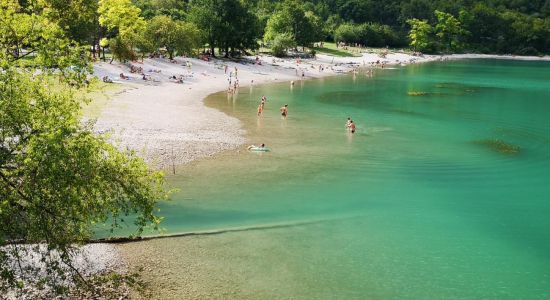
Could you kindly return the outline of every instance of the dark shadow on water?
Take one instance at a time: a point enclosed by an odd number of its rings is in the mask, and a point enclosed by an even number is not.
[[[256,225],[245,227],[234,227],[217,229],[200,231],[196,231],[163,235],[140,237],[135,238],[121,237],[91,240],[90,243],[125,243],[157,239],[181,237],[194,236],[201,236],[216,235],[228,233],[265,230],[287,228],[334,222],[361,217],[361,215],[350,216],[322,219],[274,224]]]
[[[510,155],[517,155],[521,152],[521,147],[517,145],[509,143],[499,139],[495,139],[494,138],[490,139],[485,139],[472,141],[473,144],[484,146],[493,151],[496,152],[503,154]]]

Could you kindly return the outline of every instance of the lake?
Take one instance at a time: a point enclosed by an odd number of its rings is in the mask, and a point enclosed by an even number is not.
[[[169,179],[171,185],[180,189],[171,202],[160,205],[166,233],[239,229],[232,236],[243,243],[226,243],[227,250],[249,258],[227,258],[223,267],[238,272],[252,272],[241,282],[259,290],[249,298],[344,299],[550,299],[550,63],[500,60],[459,60],[376,70],[371,78],[363,70],[357,74],[320,79],[242,88],[237,95],[214,94],[205,103],[241,120],[251,144],[265,143],[272,151],[264,153],[248,152],[245,147],[185,166]],[[263,116],[255,116],[262,94],[268,98]],[[356,134],[349,133],[344,127],[348,116],[357,124]],[[283,120],[278,109],[285,104],[289,104],[289,117]],[[249,234],[253,230],[265,231],[267,235]],[[245,265],[261,266],[252,270]]]

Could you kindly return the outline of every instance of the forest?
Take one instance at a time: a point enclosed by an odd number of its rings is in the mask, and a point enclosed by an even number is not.
[[[4,43],[11,44],[11,54],[16,57],[32,44],[39,30],[29,32],[30,36],[21,34],[31,18],[44,20],[58,25],[70,39],[82,45],[89,45],[93,57],[112,52],[112,59],[131,60],[163,49],[169,56],[190,54],[201,48],[212,55],[237,56],[263,47],[269,49],[277,56],[285,55],[285,48],[312,47],[315,42],[328,41],[342,44],[371,47],[407,48],[426,53],[459,53],[463,52],[526,55],[542,55],[550,52],[550,0],[481,0],[437,1],[419,0],[389,0],[385,1],[365,0],[186,0],[61,0],[15,1],[3,0],[5,9],[12,3],[12,15],[4,19],[2,26]]]

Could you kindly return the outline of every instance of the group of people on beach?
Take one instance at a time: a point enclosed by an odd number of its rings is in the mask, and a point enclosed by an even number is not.
[[[239,86],[238,71],[237,67],[236,66],[233,73],[233,71],[229,71],[228,81],[229,85],[228,89],[228,93],[232,94],[236,92]],[[228,66],[226,65],[225,64],[224,71],[226,75],[228,71]],[[234,76],[234,81],[233,79]]]

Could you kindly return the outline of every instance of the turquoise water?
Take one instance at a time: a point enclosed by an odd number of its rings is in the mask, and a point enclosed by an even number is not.
[[[285,83],[241,89],[236,97],[218,93],[206,100],[207,104],[243,121],[251,143],[264,143],[273,150],[268,153],[250,153],[243,148],[183,168],[169,181],[181,189],[172,202],[160,207],[167,233],[318,221],[326,225],[306,226],[302,233],[291,227],[277,239],[292,251],[293,257],[269,251],[263,253],[267,267],[287,260],[295,280],[305,282],[296,293],[319,299],[381,298],[388,299],[550,299],[550,63],[494,60],[468,60],[410,66],[376,71],[372,79],[363,73],[296,83],[293,87]],[[347,116],[352,117],[359,129],[352,136],[344,127]],[[262,94],[268,98],[264,115],[257,118],[256,109]],[[278,108],[289,103],[289,118],[282,120]],[[290,279],[275,277],[274,282]]]

